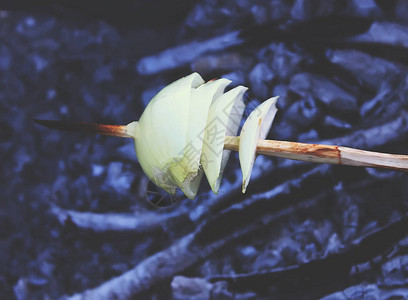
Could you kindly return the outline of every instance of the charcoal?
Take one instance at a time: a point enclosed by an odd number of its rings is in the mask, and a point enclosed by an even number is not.
[[[400,45],[408,47],[408,38],[407,27],[402,25],[388,22],[374,22],[371,26],[369,30],[365,33],[361,35],[354,37],[353,40],[363,42],[361,41],[369,42],[373,42],[384,43],[394,45]]]
[[[37,72],[40,72],[44,70],[49,64],[49,63],[44,57],[35,54],[31,56],[31,60],[34,65]]]
[[[313,16],[315,17],[325,17],[333,15],[345,8],[345,4],[344,1],[340,0],[329,0],[331,1],[326,1],[312,2],[316,10],[316,15]]]
[[[129,141],[129,142],[118,148],[118,154],[123,158],[130,161],[137,162],[138,162],[137,158],[134,154],[135,148],[133,141]]]
[[[48,282],[48,280],[44,278],[38,277],[31,277],[27,279],[27,281],[31,286],[36,287],[40,287],[46,285]]]
[[[326,243],[330,235],[330,234],[333,230],[333,226],[332,224],[328,222],[325,222],[319,226],[315,226],[317,227],[313,229],[313,235],[315,239],[319,244],[321,246],[326,245]]]
[[[243,248],[242,248],[240,252],[244,257],[251,258],[255,257],[257,253],[256,249],[252,246],[247,246]]]
[[[196,71],[202,75],[202,76],[206,76],[207,74],[211,74],[215,72],[226,71],[226,72],[236,70],[245,69],[249,68],[252,63],[251,59],[243,56],[238,53],[234,52],[230,52],[222,55],[204,55],[197,58],[192,61],[191,65],[191,69]]]
[[[408,124],[406,123],[404,115],[401,117],[397,117],[397,119],[384,123],[387,126],[375,126],[369,129],[365,130],[357,131],[352,134],[352,138],[346,140],[343,138],[337,138],[329,140],[323,140],[321,143],[346,145],[350,147],[365,148],[367,149],[377,147],[379,146],[377,138],[380,133],[384,140],[387,139],[390,143],[394,138],[397,132],[404,131]],[[378,125],[378,121],[374,124]]]
[[[246,20],[251,18],[253,14],[249,8],[254,4],[247,1],[237,1],[232,4],[228,2],[213,1],[211,0],[198,4],[192,11],[187,18],[186,25],[188,26],[188,30],[191,31],[190,35],[197,33],[202,34],[202,30],[207,31],[207,29],[216,34],[219,33],[225,32],[225,29],[229,30],[238,26],[236,25],[241,23],[233,17],[239,14]],[[265,2],[260,5],[266,6]]]
[[[383,81],[386,80],[405,69],[405,67],[399,66],[392,62],[380,58],[374,57],[368,54],[354,50],[332,50],[327,52],[327,56],[333,63],[337,64],[350,71],[356,76],[361,79],[362,82],[375,90],[380,87]]]
[[[121,273],[125,272],[128,268],[129,266],[127,264],[123,263],[116,263],[118,264],[113,264],[111,267],[112,271],[115,273]]]
[[[272,251],[266,251],[260,255],[258,256],[253,265],[254,272],[255,271],[260,271],[267,270],[271,269],[275,267],[282,261],[282,257],[280,253],[277,251]]]
[[[14,296],[15,296],[17,300],[21,300],[28,299],[30,294],[31,294],[28,284],[27,280],[23,278],[20,278],[17,283],[14,287]]]
[[[298,142],[313,143],[320,139],[318,139],[319,134],[318,133],[315,129],[312,129],[312,130],[305,132],[299,134],[297,138],[300,141]]]
[[[295,92],[304,97],[306,97],[311,94],[315,96],[317,100],[321,101],[323,103],[329,107],[333,111],[350,112],[356,110],[357,106],[356,98],[355,97],[328,80],[312,74],[304,73],[299,73],[292,77],[290,85],[290,89]]]
[[[232,259],[227,257],[222,261],[221,272],[223,274],[234,274],[234,269]]]
[[[336,233],[333,233],[328,240],[325,251],[325,255],[323,256],[326,256],[330,254],[334,254],[340,252],[340,250],[344,247],[340,239]]]
[[[219,273],[219,265],[210,260],[206,260],[206,261],[202,263],[199,269],[199,272],[200,276],[206,278],[212,275],[212,274],[216,274]]]
[[[51,31],[57,21],[53,18],[37,18],[34,16],[27,16],[26,18],[22,20],[17,24],[16,29],[17,33],[30,38],[38,38],[43,36]]]
[[[377,118],[381,116],[386,110],[387,102],[389,102],[387,98],[389,97],[387,97],[390,92],[390,87],[385,87],[387,88],[381,88],[377,96],[370,100],[365,102],[361,107],[360,109],[360,113],[363,118]],[[382,87],[384,86],[383,84]]]
[[[17,173],[21,172],[23,168],[26,163],[30,162],[30,157],[28,154],[26,149],[22,148],[18,149],[14,154],[15,167],[14,171]]]
[[[380,291],[376,285],[359,285],[357,286],[353,286],[341,292],[335,293],[322,298],[320,299],[329,300],[343,300],[348,299],[352,300],[363,299],[373,299],[377,300],[382,299],[380,295]]]
[[[292,97],[291,93],[287,86],[282,84],[278,84],[273,87],[273,91],[272,94],[275,95],[279,95],[281,99],[277,102],[277,106],[279,110],[286,111],[286,110],[290,105],[293,102],[291,101],[290,101]]]
[[[390,170],[382,170],[371,168],[367,168],[366,172],[371,176],[375,178],[381,179],[392,178],[398,177],[398,175],[394,172]]]
[[[269,93],[269,91],[268,87],[271,83],[275,76],[274,76],[273,72],[269,69],[267,65],[263,63],[260,63],[255,66],[252,70],[249,75],[249,79],[251,84],[252,92],[253,92],[260,97],[264,99],[268,97]]]
[[[297,259],[300,264],[309,262],[310,261],[315,260],[318,256],[318,252],[316,248],[316,245],[312,243],[313,244],[307,244],[305,247],[304,251],[300,252],[297,258]]]
[[[249,8],[254,20],[255,20],[255,23],[260,24],[267,22],[269,20],[269,16],[268,15],[269,11],[266,10],[264,6],[258,5],[253,5],[249,7]]]
[[[308,96],[306,99],[296,102],[285,111],[285,115],[286,119],[298,125],[303,127],[307,126],[311,124],[319,117],[321,113],[314,99]]]
[[[304,20],[309,19],[311,18],[312,10],[312,5],[310,1],[300,0],[296,0],[294,4],[291,12],[291,16],[293,19]]]
[[[192,10],[188,16],[186,20],[186,26],[194,28],[194,27],[206,25],[211,25],[215,22],[213,17],[209,8],[202,4],[197,4]]]
[[[215,299],[226,300],[231,300],[235,298],[233,294],[229,291],[228,290],[228,284],[225,282],[218,282],[216,283],[215,283],[213,288],[212,291],[211,296],[215,298]]]
[[[290,265],[297,264],[295,263],[299,262],[299,250],[300,252],[299,246],[298,244],[289,242],[291,243],[284,244],[284,245],[281,250],[281,255],[284,262],[285,260],[286,264]]]
[[[371,222],[365,225],[361,230],[361,234],[368,234],[366,233],[371,232],[375,230],[375,228],[379,226],[378,223],[379,222],[373,221],[375,222]]]
[[[345,121],[338,118],[333,117],[329,115],[324,117],[324,123],[323,121],[324,126],[328,129],[333,129],[331,128],[338,129],[347,131],[351,129],[352,129],[352,125],[349,123]]]
[[[173,299],[181,300],[192,299],[206,299],[210,298],[211,290],[213,289],[213,285],[209,283],[203,279],[197,278],[188,278],[181,276],[175,276],[171,283],[172,289],[172,293]]]
[[[111,162],[107,168],[107,172],[106,183],[112,187],[119,193],[127,194],[130,190],[130,188],[135,177],[135,175],[125,170],[123,163],[119,162]]]
[[[291,17],[295,20],[308,20],[314,17],[318,17],[329,16],[336,12],[340,10],[343,6],[342,1],[335,0],[325,1],[314,1],[296,0],[292,8]]]
[[[278,137],[279,139],[286,140],[294,140],[299,133],[299,129],[297,125],[287,121],[283,121],[275,125],[272,130],[274,136]]]
[[[361,16],[370,17],[374,17],[381,16],[381,12],[379,8],[375,2],[375,0],[363,0],[361,1],[355,0],[352,1],[352,6],[354,13],[355,13]]]
[[[299,53],[290,51],[282,42],[276,45],[272,44],[270,50],[273,51],[273,58],[271,66],[272,70],[276,77],[280,78],[283,80],[288,81],[297,69],[300,62],[301,62],[302,58]]]
[[[279,0],[275,1],[268,1],[266,4],[270,6],[265,8],[270,12],[270,20],[276,20],[285,19],[289,17],[290,16],[291,8],[291,3],[284,1]]]
[[[343,239],[346,240],[350,240],[355,237],[359,223],[359,210],[357,205],[350,205],[347,209],[343,214],[343,229],[344,227],[343,234]]]
[[[380,295],[378,287],[375,285],[369,285],[365,286],[361,285],[360,286],[356,286],[352,287],[349,288],[344,291],[345,294],[348,299],[380,299]]]
[[[92,175],[96,177],[101,176],[104,172],[104,168],[105,170],[104,166],[96,164],[92,164]]]
[[[249,0],[237,0],[236,3],[239,8],[246,10],[251,8],[252,6],[252,2]]]
[[[354,298],[347,298],[347,297],[344,292],[340,292],[329,295],[321,299],[327,300],[348,299],[385,299],[389,300],[394,299],[403,299],[407,297],[408,290],[403,288],[391,290],[385,289],[380,289],[379,292],[379,297],[375,291],[374,287],[366,296],[364,293],[364,298],[359,298],[360,294],[356,293],[357,296]]]
[[[321,300],[349,300],[346,295],[345,296],[343,292],[338,292],[331,294],[327,296],[321,298]]]
[[[407,282],[405,275],[407,271],[408,263],[408,258],[405,254],[404,256],[398,256],[388,261],[382,265],[382,271],[383,279],[381,280],[383,285],[391,287],[394,286],[404,286]]]
[[[146,57],[139,61],[136,67],[138,72],[141,74],[148,75],[154,74],[159,72],[184,66],[204,53],[211,51],[216,51],[227,47],[228,46],[232,46],[242,43],[238,36],[238,32],[234,31],[202,42],[194,42],[166,50],[156,56],[152,56]]]
[[[55,206],[51,209],[51,213],[56,217],[61,225],[66,226],[67,221],[79,228],[90,230],[97,232],[131,232],[135,233],[140,232],[149,232],[166,225],[165,223],[171,221],[175,216],[174,214],[170,214],[162,216],[159,218],[154,218],[154,215],[150,214],[142,215],[119,213],[106,213],[104,214],[100,213],[82,212],[70,210],[65,210]]]

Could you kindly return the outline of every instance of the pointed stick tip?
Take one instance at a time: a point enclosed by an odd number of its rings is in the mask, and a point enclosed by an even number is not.
[[[40,125],[44,126],[48,128],[61,130],[68,131],[100,134],[126,138],[134,138],[127,131],[126,125],[111,125],[94,123],[80,122],[69,121],[57,120],[50,120],[34,119],[34,122]]]
[[[43,126],[46,126],[47,122],[47,120],[37,119],[35,117],[34,122],[36,123]]]

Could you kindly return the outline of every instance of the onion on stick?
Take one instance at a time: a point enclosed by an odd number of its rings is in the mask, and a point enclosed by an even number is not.
[[[231,151],[239,151],[239,158],[243,177],[242,192],[246,191],[257,154],[318,163],[327,163],[356,166],[385,168],[404,171],[408,171],[408,155],[398,155],[374,152],[333,145],[309,144],[286,141],[265,140],[277,111],[276,104],[278,96],[266,100],[253,110],[245,122],[239,136],[237,136],[244,109],[243,97],[247,87],[238,86],[226,92],[225,89],[232,81],[223,78],[205,82],[197,72],[173,82],[165,87],[150,101],[139,120],[125,125],[111,125],[81,122],[45,120],[34,120],[39,124],[52,128],[71,131],[89,132],[134,139],[137,158],[144,172],[153,183],[170,194],[175,194],[177,189],[181,189],[188,198],[192,199],[196,197],[204,173],[213,192],[218,193],[223,173]]]

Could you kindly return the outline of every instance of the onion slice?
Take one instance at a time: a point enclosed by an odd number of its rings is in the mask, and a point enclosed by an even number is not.
[[[259,139],[265,139],[272,125],[272,123],[277,111],[276,104],[279,96],[276,96],[265,101],[252,111],[245,122],[241,131],[239,143],[239,159],[241,167],[243,179],[242,190],[244,194],[248,185],[253,167],[256,157],[256,153],[257,143]]]
[[[182,184],[180,187],[187,197],[194,199],[197,193],[203,175],[203,171],[200,167],[201,156],[204,139],[205,130],[207,122],[207,118],[210,106],[216,98],[217,98],[223,93],[226,86],[232,82],[227,79],[220,79],[218,80],[208,82],[201,85],[191,91],[189,121],[187,135],[187,142],[184,149],[183,162],[182,164],[186,170],[189,170],[189,174],[184,178],[180,178]]]
[[[238,130],[240,121],[244,110],[243,96],[248,88],[243,86],[239,86],[221,95],[213,101],[210,107],[205,132],[201,158],[201,162],[212,191],[216,194],[218,193],[222,176],[223,170],[228,160],[230,151],[228,150],[223,150],[226,133],[236,135]]]
[[[158,186],[169,193],[174,194],[177,188],[181,187],[183,183],[192,171],[185,163],[184,157],[189,127],[190,113],[190,106],[192,90],[202,85],[204,81],[198,73],[194,73],[186,77],[180,79],[165,87],[150,101],[138,122],[128,124],[129,131],[134,133],[136,153],[144,173]]]

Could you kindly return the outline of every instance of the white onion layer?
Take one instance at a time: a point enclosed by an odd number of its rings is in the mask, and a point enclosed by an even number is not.
[[[239,149],[239,157],[243,178],[242,191],[244,194],[248,185],[253,167],[256,157],[256,149],[258,140],[265,138],[271,127],[272,123],[277,111],[276,104],[278,96],[267,100],[254,109],[248,117],[244,124],[240,134]]]

